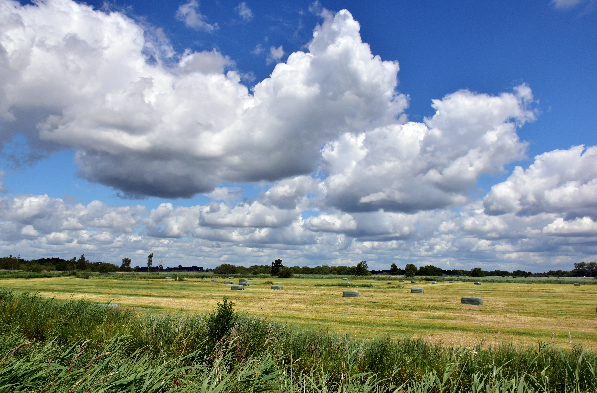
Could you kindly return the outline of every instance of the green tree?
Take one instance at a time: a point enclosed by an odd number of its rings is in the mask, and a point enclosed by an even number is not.
[[[441,276],[442,272],[441,268],[436,267],[432,265],[427,265],[423,267],[420,267],[418,270],[417,275],[424,276]]]
[[[284,267],[283,265],[283,261],[280,259],[276,259],[273,263],[272,261],[271,270],[271,275],[274,276],[278,275],[280,269]]]
[[[148,272],[150,272],[153,264],[153,258],[154,254],[152,253],[148,255],[147,266]]]
[[[413,264],[407,264],[405,267],[405,275],[408,277],[412,277],[417,273],[417,269],[415,265]]]
[[[400,274],[400,270],[395,263],[393,263],[391,264],[390,273],[392,275],[398,275]]]
[[[90,263],[89,262],[85,257],[83,253],[79,258],[80,259],[76,260],[75,267],[77,270],[86,270],[90,267]]]
[[[289,278],[293,276],[293,272],[292,272],[291,268],[287,267],[282,267],[279,271],[277,275],[278,277],[283,278]]]
[[[131,269],[130,264],[131,266],[131,259],[127,257],[126,257],[122,259],[122,263],[120,269],[122,271],[130,271]]]
[[[372,274],[368,271],[368,266],[366,261],[361,261],[356,266],[354,274],[358,276],[364,276]]]
[[[471,269],[469,276],[472,277],[485,277],[486,274],[485,273],[480,267],[478,267]]]
[[[214,270],[214,274],[220,274],[225,275],[236,274],[237,272],[237,267],[231,264],[224,264],[217,266]]]

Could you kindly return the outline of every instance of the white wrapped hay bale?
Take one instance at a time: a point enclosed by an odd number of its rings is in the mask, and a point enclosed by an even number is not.
[[[244,290],[245,287],[242,285],[232,285],[231,288],[231,290]]]
[[[214,279],[212,279],[211,282],[217,282],[215,283],[220,282],[218,280]]]
[[[581,284],[579,283],[574,283],[574,286],[581,286]]]
[[[432,282],[433,285],[437,284],[437,282],[433,281],[435,282]]]
[[[346,281],[347,279],[348,278],[343,278],[341,279]]]
[[[249,285],[246,279],[239,279],[239,285],[249,286],[247,285]]]
[[[388,285],[392,285],[394,283],[392,281],[388,281],[387,283]]]
[[[343,291],[343,297],[358,297],[360,296],[358,291]]]
[[[474,282],[474,285],[481,285],[481,282]]]
[[[424,293],[424,289],[422,288],[412,288],[411,291],[411,293]]]
[[[483,305],[483,301],[481,297],[462,297],[461,299],[461,303],[463,304],[474,305]]]
[[[224,284],[226,284],[230,285],[234,284],[233,281],[225,281]]]
[[[283,290],[283,286],[281,285],[271,285],[271,289],[274,290]]]

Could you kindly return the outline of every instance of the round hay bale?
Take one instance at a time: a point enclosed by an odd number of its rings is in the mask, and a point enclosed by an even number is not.
[[[224,284],[226,284],[230,285],[234,284],[233,281],[225,281]]]
[[[231,288],[231,290],[244,290],[244,286],[242,285],[232,285]]]
[[[463,304],[474,305],[483,305],[483,301],[481,297],[462,297],[461,299],[461,303]]]
[[[574,283],[574,286],[581,286],[581,284],[579,283]]]
[[[424,289],[422,288],[412,288],[411,291],[411,293],[424,293]]]
[[[399,280],[399,282],[404,282],[404,280]]]
[[[394,283],[392,281],[388,281],[387,283],[388,285],[392,285]]]
[[[253,278],[249,278],[246,280],[253,280]]]
[[[343,291],[343,297],[358,297],[360,296],[358,291]]]
[[[245,279],[239,279],[239,285],[243,285],[248,284],[247,280]]]
[[[216,282],[216,283],[220,281],[213,279],[212,278],[211,282]]]
[[[343,278],[341,279],[346,281],[347,279],[348,278]]]
[[[228,277],[229,280],[233,280],[235,278],[233,277]]]
[[[412,282],[413,284],[417,282],[415,280],[411,280],[411,284]]]
[[[454,281],[449,281],[449,283],[454,283]]]
[[[283,286],[281,285],[272,285],[271,288],[273,290],[283,290]]]
[[[433,283],[432,281],[432,284],[436,284],[438,283],[434,281]]]
[[[481,282],[474,282],[474,285],[481,285]]]
[[[530,284],[529,285],[533,283],[531,282],[526,282],[526,284]]]

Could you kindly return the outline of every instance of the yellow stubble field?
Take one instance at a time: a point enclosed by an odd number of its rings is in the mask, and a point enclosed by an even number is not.
[[[234,302],[236,310],[286,323],[352,334],[366,339],[388,334],[392,338],[408,336],[451,345],[471,345],[481,342],[485,345],[496,345],[503,342],[526,345],[547,342],[566,348],[582,343],[588,349],[597,350],[597,285],[501,283],[440,282],[434,285],[430,282],[400,283],[396,280],[389,284],[378,279],[351,279],[352,285],[338,278],[305,278],[273,279],[276,284],[283,285],[284,290],[271,290],[272,279],[255,278],[244,291],[232,291],[221,277],[217,283],[197,278],[185,278],[184,282],[173,279],[124,279],[113,275],[93,276],[89,279],[66,277],[31,279],[5,279],[0,281],[0,286],[21,291],[37,292],[41,295],[60,299],[83,298],[102,303],[110,302],[148,312],[171,313],[202,313],[211,311],[225,297]],[[483,298],[483,306],[464,305],[460,302],[462,296],[477,296]],[[359,290],[360,296],[356,298],[343,298],[343,290]],[[410,288],[424,288],[424,294],[410,294]]]

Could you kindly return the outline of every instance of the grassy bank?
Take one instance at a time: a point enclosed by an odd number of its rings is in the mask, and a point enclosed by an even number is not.
[[[214,311],[200,315],[159,315],[137,312],[131,309],[106,306],[84,300],[60,300],[0,289],[0,392],[18,391],[71,392],[100,391],[178,391],[231,392],[264,391],[303,392],[472,391],[545,391],[593,391],[597,390],[596,355],[577,346],[569,351],[545,344],[524,348],[503,344],[493,348],[448,346],[407,338],[396,340],[385,337],[364,340],[323,330],[303,329],[236,312],[226,302],[220,302]]]

